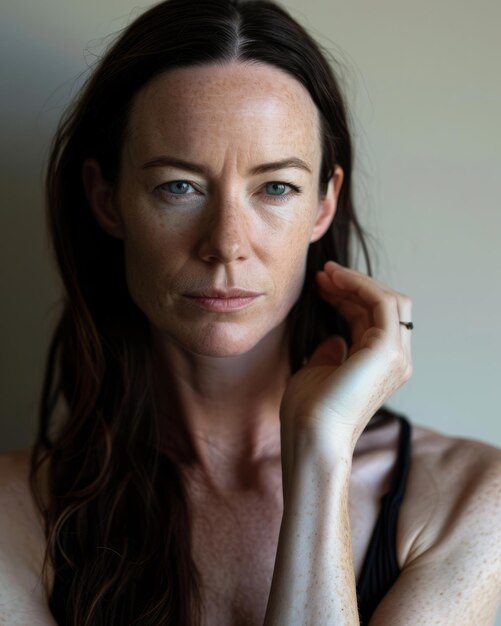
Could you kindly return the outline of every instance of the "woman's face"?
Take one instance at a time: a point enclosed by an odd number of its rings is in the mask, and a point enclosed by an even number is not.
[[[122,155],[119,182],[111,209],[91,201],[96,217],[107,231],[124,241],[127,284],[133,300],[151,321],[156,333],[173,340],[192,353],[214,356],[231,356],[248,352],[272,331],[279,328],[301,292],[309,243],[320,238],[329,226],[335,210],[335,190],[332,182],[324,199],[319,197],[319,177],[321,158],[318,112],[305,87],[284,72],[265,64],[223,64],[172,70],[154,79],[135,96]],[[258,295],[247,300],[201,300],[192,296],[217,289],[225,297],[230,289],[242,289]],[[343,172],[336,170],[335,186],[340,187]]]

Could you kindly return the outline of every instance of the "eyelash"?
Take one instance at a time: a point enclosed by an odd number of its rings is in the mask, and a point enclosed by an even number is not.
[[[303,188],[293,183],[281,180],[274,180],[266,182],[263,186],[274,184],[284,185],[292,189],[286,193],[279,195],[267,194],[269,198],[272,198],[281,202],[290,199],[291,196],[299,194],[303,191]],[[154,190],[169,198],[174,198],[178,199],[187,196],[192,195],[191,193],[183,194],[176,194],[166,191],[165,186],[176,183],[186,183],[197,191],[196,187],[190,181],[183,179],[176,179],[162,184],[156,187]]]
[[[269,194],[270,198],[278,199],[279,201],[283,199],[289,199],[291,196],[299,194],[302,192],[302,187],[289,182],[283,181],[268,181],[264,186],[271,184],[286,185],[284,186],[290,187],[291,191],[287,192],[288,193],[277,195]]]

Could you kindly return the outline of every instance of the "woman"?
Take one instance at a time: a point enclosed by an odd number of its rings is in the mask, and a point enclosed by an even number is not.
[[[411,300],[370,277],[370,262],[351,198],[352,151],[344,103],[335,77],[315,43],[285,12],[269,2],[166,0],[139,17],[106,53],[57,132],[48,166],[47,201],[50,233],[65,289],[64,308],[50,349],[40,414],[40,429],[29,460],[31,494],[27,490],[27,454],[3,457],[3,517],[1,590],[4,622],[44,624],[208,624],[325,625],[492,624],[498,604],[501,578],[500,450],[479,442],[450,438],[414,425],[382,405],[411,376]],[[369,276],[350,269],[350,236],[357,236],[365,252]]]

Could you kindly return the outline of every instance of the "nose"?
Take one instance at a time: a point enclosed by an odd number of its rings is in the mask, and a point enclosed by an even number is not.
[[[212,263],[218,262],[226,264],[248,258],[250,250],[249,233],[249,225],[243,208],[234,200],[221,198],[207,208],[207,212],[202,229],[198,253],[200,258],[207,262]]]

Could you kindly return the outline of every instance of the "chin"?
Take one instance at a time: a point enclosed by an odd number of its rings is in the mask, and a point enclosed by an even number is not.
[[[202,356],[217,357],[222,358],[239,356],[248,353],[263,339],[265,334],[257,332],[258,329],[238,328],[222,328],[220,324],[218,328],[207,328],[202,332],[190,333],[190,336],[184,344],[186,348],[191,352]]]
[[[157,333],[167,336],[182,349],[194,355],[218,358],[224,358],[241,356],[264,344],[267,339],[273,341],[283,333],[283,326],[284,320],[278,320],[274,323],[264,324],[262,319],[260,324],[224,323],[219,322],[200,325],[194,324],[180,324],[173,328],[156,328]]]

